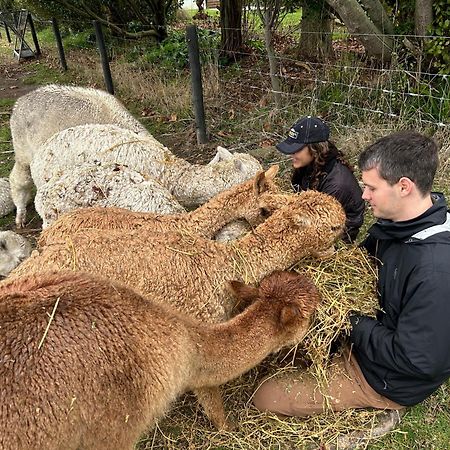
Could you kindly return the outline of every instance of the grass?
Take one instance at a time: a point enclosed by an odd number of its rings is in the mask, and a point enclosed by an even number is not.
[[[348,111],[333,104],[338,99],[340,103],[349,102],[358,96],[364,101],[364,90],[353,88],[343,95],[342,89],[331,84],[325,84],[323,94],[319,85],[305,82],[308,68],[302,67],[304,78],[294,80],[292,89],[286,97],[286,105],[282,111],[273,111],[263,75],[264,64],[258,60],[242,61],[239,65],[223,68],[220,74],[215,66],[205,68],[204,87],[207,124],[213,138],[208,145],[200,148],[195,143],[195,127],[191,108],[189,72],[180,72],[176,77],[169,72],[116,58],[111,65],[117,95],[136,116],[163,142],[180,155],[191,156],[223,143],[241,151],[254,150],[264,145],[272,145],[283,136],[289,126],[302,114],[319,113],[327,117],[332,125],[332,137],[354,164],[361,149],[378,137],[406,125],[401,119],[389,119],[355,109]],[[251,449],[250,439],[257,432],[262,433],[260,448],[275,449],[286,443],[286,448],[295,448],[295,419],[281,421],[273,417],[258,414],[246,405],[257,375],[253,372],[226,387],[227,408],[241,421],[241,431],[222,436],[211,429],[190,397],[185,398],[176,404],[173,411],[150,436],[142,439],[141,449],[172,448]],[[450,385],[446,382],[434,395],[420,405],[409,408],[397,430],[366,447],[373,450],[392,449],[445,449],[450,441]],[[25,82],[36,84],[56,82],[69,83],[103,88],[104,84],[97,54],[92,50],[80,47],[86,36],[63,37],[68,44],[71,39],[73,46],[68,45],[67,58],[69,70],[65,75],[60,72],[56,49],[48,30],[40,32],[44,56],[38,61],[22,62],[24,70],[32,72]],[[5,95],[0,101],[0,176],[7,176],[12,166],[10,134],[8,119],[14,100]],[[435,188],[444,191],[450,199],[450,136],[443,131],[436,134],[443,145],[441,165],[436,178]],[[345,84],[354,86],[368,79],[367,72],[361,69],[361,73],[340,73],[336,69],[332,81],[344,80]],[[0,40],[0,60],[6,68],[10,60],[12,68],[15,63],[4,40]],[[264,165],[281,161],[284,165],[284,179],[288,178],[290,169],[278,154],[263,160]],[[11,227],[14,219],[13,214],[0,219],[0,228]],[[428,125],[408,120],[407,125],[413,124],[418,130],[435,132]],[[380,79],[370,79],[368,85],[381,83]],[[273,435],[284,436],[285,441],[277,442]],[[372,218],[367,214],[365,228],[370,225]],[[366,99],[368,106],[373,106],[374,99]],[[298,22],[298,17],[292,16],[293,23]],[[359,420],[356,413],[352,420]],[[309,100],[304,94],[314,98]],[[391,106],[388,102],[382,105]]]

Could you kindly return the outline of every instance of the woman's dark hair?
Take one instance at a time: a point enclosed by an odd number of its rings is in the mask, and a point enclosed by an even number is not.
[[[308,144],[309,149],[313,158],[310,186],[311,189],[317,189],[322,177],[325,173],[325,166],[331,159],[335,158],[352,172],[354,171],[352,166],[347,161],[344,155],[336,146],[332,141],[324,141],[322,142]],[[304,170],[304,167],[299,169],[295,169],[292,177],[294,180],[296,176],[296,172]]]

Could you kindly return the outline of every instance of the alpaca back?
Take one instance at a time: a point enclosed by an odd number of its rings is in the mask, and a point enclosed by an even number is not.
[[[42,219],[44,229],[54,222],[60,215],[72,210],[76,210],[81,207],[93,206],[106,207],[113,206],[125,208],[129,211],[151,212],[162,214],[184,213],[185,210],[170,193],[158,182],[150,177],[144,177],[139,173],[126,167],[115,164],[100,165],[86,163],[78,165],[67,171],[61,176],[55,176],[41,186],[37,191],[35,199],[35,208]]]
[[[145,300],[127,288],[82,274],[59,273],[21,279],[0,284],[0,354],[9,356],[0,366],[0,403],[9,407],[0,408],[0,447],[11,450],[70,449],[87,448],[91,449],[130,450],[141,433],[165,412],[173,399],[183,390],[190,377],[190,365],[188,361],[192,352],[186,332],[179,319],[166,309]]]
[[[56,133],[70,127],[91,123],[113,123],[138,133],[147,134],[146,128],[134,118],[115,97],[105,91],[89,88],[59,85],[48,85],[39,88],[19,98],[14,106],[10,121],[11,130],[16,159],[24,163],[30,163],[36,150],[49,138]]]
[[[295,198],[277,211],[251,233],[230,246],[188,234],[169,232],[161,235],[141,230],[129,231],[125,237],[121,231],[84,230],[67,237],[66,241],[44,247],[40,252],[33,252],[32,256],[12,272],[11,276],[57,269],[84,270],[122,281],[144,295],[149,295],[161,302],[170,302],[176,309],[203,320],[213,322],[225,320],[229,316],[233,303],[226,287],[227,280],[233,279],[256,283],[272,271],[286,269],[304,257],[316,254],[329,249],[342,231],[345,215],[338,201],[325,194],[312,192]]]

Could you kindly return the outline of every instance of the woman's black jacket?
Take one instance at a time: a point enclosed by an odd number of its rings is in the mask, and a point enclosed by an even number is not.
[[[363,222],[364,218],[365,203],[362,197],[362,191],[354,175],[351,170],[335,158],[331,158],[326,164],[324,168],[324,173],[320,178],[318,186],[314,189],[330,195],[336,198],[343,206],[346,216],[346,234],[343,238],[345,242],[350,242],[354,241]],[[298,169],[294,171],[292,179],[292,185],[294,190],[298,192],[311,189],[311,167],[307,167],[303,169]]]

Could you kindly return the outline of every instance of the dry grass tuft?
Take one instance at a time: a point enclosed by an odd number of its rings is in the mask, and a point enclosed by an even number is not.
[[[308,419],[291,418],[281,419],[275,416],[257,411],[251,404],[252,395],[263,378],[287,371],[294,371],[306,358],[313,361],[310,370],[320,382],[325,380],[324,372],[329,358],[331,345],[340,335],[348,333],[350,326],[347,317],[350,311],[358,310],[365,314],[373,315],[377,304],[375,292],[375,272],[365,252],[359,248],[342,246],[329,259],[318,261],[311,258],[304,259],[295,266],[294,270],[305,273],[313,279],[322,294],[322,303],[317,310],[309,331],[303,343],[290,351],[269,357],[260,366],[225,386],[224,393],[226,407],[239,427],[238,431],[220,433],[214,430],[204,417],[191,394],[177,403],[172,411],[140,445],[139,449],[243,449],[247,450],[316,448],[327,445],[337,445],[342,436],[364,431],[368,434],[376,426],[380,411],[347,411],[339,413],[328,412]]]

